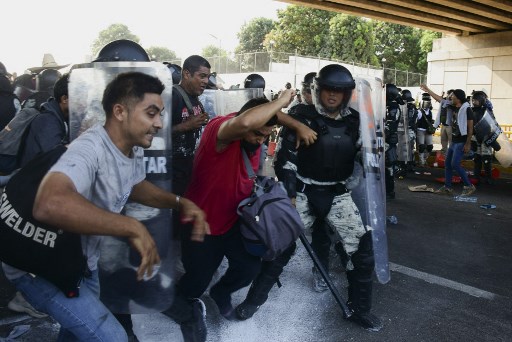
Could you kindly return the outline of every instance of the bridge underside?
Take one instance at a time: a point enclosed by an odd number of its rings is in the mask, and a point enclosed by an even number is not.
[[[340,12],[348,14],[439,32],[451,36],[466,36],[474,34],[489,33],[512,30],[512,1],[506,0],[479,0],[473,1],[461,0],[332,0],[278,0],[281,2],[335,12]]]

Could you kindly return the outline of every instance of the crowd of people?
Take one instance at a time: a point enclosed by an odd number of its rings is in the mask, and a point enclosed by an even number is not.
[[[490,144],[483,142],[483,138],[488,132],[480,128],[479,132],[475,128],[482,119],[495,122],[492,103],[484,91],[475,91],[469,96],[461,89],[451,89],[441,95],[435,93],[427,85],[423,84],[419,87],[423,92],[420,99],[416,100],[408,89],[401,89],[392,84],[386,84],[386,187],[387,199],[395,199],[394,184],[395,178],[405,178],[409,172],[417,171],[417,167],[424,168],[427,164],[427,160],[434,148],[433,139],[435,132],[439,131],[441,147],[440,152],[445,163],[445,183],[436,193],[452,194],[454,170],[463,182],[462,196],[469,196],[477,190],[474,184],[484,183],[489,185],[493,183],[492,168],[493,153],[501,147],[494,142]],[[473,160],[473,170],[467,171],[462,165],[462,160]],[[432,99],[439,103],[438,113],[434,117]]]
[[[142,259],[136,277],[141,279],[160,263],[160,257],[154,240],[144,223],[121,212],[128,199],[151,207],[172,209],[173,247],[177,249],[176,269],[178,276],[171,306],[162,312],[179,324],[185,341],[206,341],[205,305],[200,298],[207,290],[224,318],[233,321],[250,319],[267,300],[270,291],[295,252],[295,243],[273,261],[265,261],[247,251],[240,233],[237,204],[252,193],[253,180],[249,178],[243,161],[246,153],[255,172],[261,171],[266,155],[265,145],[271,137],[277,144],[273,166],[277,177],[283,184],[307,231],[311,232],[311,245],[325,270],[329,269],[330,250],[334,250],[345,269],[348,285],[349,320],[370,331],[379,331],[384,324],[371,312],[374,257],[371,225],[361,217],[359,205],[365,198],[352,198],[352,189],[360,182],[362,131],[360,113],[349,104],[357,83],[349,70],[339,64],[331,64],[304,76],[299,92],[288,83],[276,96],[251,98],[238,111],[211,117],[199,99],[205,89],[215,88],[215,78],[209,62],[201,56],[191,55],[179,66],[165,62],[172,75],[171,131],[172,141],[172,192],[161,189],[145,179],[143,156],[159,130],[164,129],[162,93],[167,85],[156,77],[137,71],[119,73],[107,84],[102,97],[102,106],[107,120],[88,129],[72,142],[69,136],[69,73],[60,74],[61,66],[54,63],[15,78],[0,64],[1,126],[7,126],[23,108],[34,107],[42,113],[30,124],[14,170],[3,172],[4,182],[37,155],[61,144],[69,147],[41,183],[34,207],[34,218],[62,229],[81,234],[84,253],[87,257],[88,274],[82,281],[79,298],[68,298],[51,283],[42,278],[3,263],[4,273],[18,291],[8,307],[38,317],[52,316],[60,325],[59,341],[137,341],[129,313],[112,311],[100,298],[98,263],[102,235],[125,237]],[[444,99],[424,85],[419,107],[410,91],[386,84],[386,196],[394,199],[394,178],[416,168],[415,150],[418,155],[419,166],[424,166],[433,146],[432,129],[441,126],[442,153],[446,153],[446,182],[438,193],[451,193],[453,169],[460,175],[464,184],[462,195],[471,195],[475,190],[461,164],[462,157],[475,145],[475,175],[480,176],[482,164],[489,183],[492,150],[473,134],[473,127],[492,106],[484,92],[473,93],[471,108],[462,89],[450,90]],[[101,50],[95,62],[150,61],[149,57],[129,42],[127,47],[118,42]],[[329,288],[317,267],[313,266],[311,275],[313,291],[325,292]],[[244,87],[265,89],[265,79],[253,73],[244,81]],[[230,295],[249,285],[249,289],[242,303],[233,306]],[[218,282],[209,286],[224,257],[230,264]],[[437,116],[433,118],[432,97],[441,104]]]

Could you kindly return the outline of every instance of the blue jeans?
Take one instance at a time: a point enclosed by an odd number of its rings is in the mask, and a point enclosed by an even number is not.
[[[463,182],[466,186],[470,186],[471,184],[466,170],[462,167],[461,163],[464,153],[464,142],[456,143],[452,142],[449,146],[446,156],[445,163],[445,186],[451,188],[452,186],[452,182],[453,170],[455,170],[461,178]]]
[[[55,319],[61,326],[57,342],[72,341],[127,341],[127,336],[124,329],[113,315],[102,303],[99,298],[99,287],[98,270],[92,272],[92,276],[83,280],[81,284],[79,297],[73,298],[67,298],[56,286],[40,277],[27,274],[12,281],[17,289],[21,292],[26,300],[37,310],[47,313]]]

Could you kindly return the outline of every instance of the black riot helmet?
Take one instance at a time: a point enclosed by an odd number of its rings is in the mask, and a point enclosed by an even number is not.
[[[412,93],[408,90],[406,89],[402,91],[401,96],[402,100],[404,100],[406,102],[413,102],[414,100],[413,96],[412,98]]]
[[[206,89],[218,89],[217,84],[217,74],[218,73],[214,72],[212,73],[211,73],[208,79],[208,83]]]
[[[40,73],[36,75],[36,91],[41,92],[47,92],[53,95],[53,89],[56,82],[61,77],[61,73],[57,70],[53,69],[44,69]]]
[[[30,74],[23,74],[15,78],[13,84],[14,90],[14,94],[19,98],[20,102],[25,101],[29,96],[35,92],[35,77]]]
[[[311,86],[317,73],[315,72],[311,72],[307,74],[306,74],[302,82],[302,91],[309,92],[310,94],[311,90]]]
[[[171,71],[173,84],[179,84],[181,80],[182,69],[179,65],[166,62],[163,62],[169,69]]]
[[[261,75],[257,74],[249,74],[244,81],[244,88],[260,88],[265,89],[265,80]]]
[[[314,78],[312,90],[313,103],[317,111],[322,115],[327,115],[326,109],[320,99],[320,93],[322,89],[330,89],[343,92],[344,96],[341,105],[335,110],[344,110],[347,106],[349,101],[351,100],[352,92],[355,87],[355,81],[348,69],[338,64],[331,64],[322,68]]]
[[[389,106],[395,100],[398,104],[403,105],[404,103],[400,95],[398,88],[393,84],[390,83],[386,84],[386,105]]]
[[[11,74],[7,72],[7,70],[5,66],[1,61],[0,64],[0,75],[4,75],[8,77],[12,76],[11,75]]]
[[[429,93],[422,93],[422,95],[421,108],[426,109],[431,109],[432,107],[431,101],[431,97]]]
[[[105,62],[128,61],[134,61],[149,62],[150,58],[146,51],[137,43],[133,41],[125,39],[119,39],[111,42],[105,45],[99,52],[96,58],[93,62]]]

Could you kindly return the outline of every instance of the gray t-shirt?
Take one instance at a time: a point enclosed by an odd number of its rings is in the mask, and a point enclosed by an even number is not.
[[[98,124],[89,129],[72,142],[67,150],[49,172],[61,172],[68,176],[74,184],[78,192],[97,206],[111,212],[120,213],[132,190],[133,186],[144,180],[145,174],[143,159],[144,153],[143,148],[134,146],[132,158],[127,157],[115,146],[102,125]],[[82,248],[88,259],[88,265],[91,270],[96,270],[99,257],[99,243],[102,236],[88,235],[82,235]],[[14,279],[24,274],[24,272],[10,266],[3,264],[5,274],[8,279]]]

